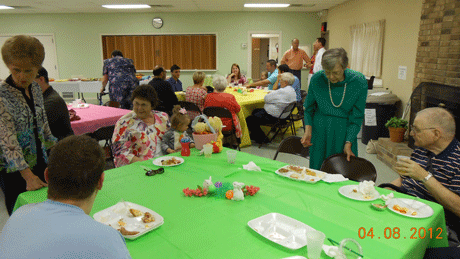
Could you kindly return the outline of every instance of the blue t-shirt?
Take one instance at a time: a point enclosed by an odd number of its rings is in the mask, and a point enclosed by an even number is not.
[[[271,90],[273,90],[273,84],[276,82],[278,74],[278,69],[274,69],[276,70],[273,72],[268,72],[268,76],[267,80],[271,81],[270,82],[268,85],[268,89]]]
[[[182,84],[182,83],[178,78],[177,82],[173,77],[171,77],[165,81],[169,82],[172,87],[172,88],[174,92],[183,91]]]
[[[71,259],[78,258],[131,258],[122,235],[112,227],[99,223],[89,216],[79,207],[50,200],[44,202],[35,204],[30,204],[20,207],[9,219],[4,227],[0,236],[0,258],[67,258]]]

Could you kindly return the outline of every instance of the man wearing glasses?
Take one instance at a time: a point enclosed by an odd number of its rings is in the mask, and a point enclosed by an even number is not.
[[[386,186],[408,194],[441,204],[445,208],[446,222],[449,228],[460,235],[460,143],[455,137],[456,127],[454,118],[451,113],[442,108],[435,107],[433,108],[427,108],[417,113],[412,126],[410,134],[414,139],[416,148],[413,152],[410,159],[400,159],[396,164],[395,168],[401,176],[390,184],[394,186],[386,185]],[[451,230],[448,238],[452,237]]]

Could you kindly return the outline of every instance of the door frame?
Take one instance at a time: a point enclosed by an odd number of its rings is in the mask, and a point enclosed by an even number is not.
[[[248,48],[247,46],[248,52],[248,64],[248,68],[247,75],[252,75],[252,35],[255,34],[274,34],[278,35],[278,39],[279,45],[278,50],[278,60],[280,63],[283,54],[281,53],[282,47],[282,31],[248,31]]]

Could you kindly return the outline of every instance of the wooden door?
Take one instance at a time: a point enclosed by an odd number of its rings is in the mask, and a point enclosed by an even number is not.
[[[252,38],[252,65],[251,63],[252,70],[252,74],[251,76],[253,80],[261,78],[260,77],[260,68],[259,64],[260,56],[260,38]]]

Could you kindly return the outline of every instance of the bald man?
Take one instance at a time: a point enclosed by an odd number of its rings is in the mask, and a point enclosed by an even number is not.
[[[299,82],[301,82],[301,70],[303,66],[303,61],[307,62],[305,63],[310,63],[310,59],[309,57],[304,50],[300,49],[299,48],[299,40],[295,38],[291,41],[292,48],[286,51],[282,58],[281,63],[281,64],[285,64],[289,66],[290,70],[291,73],[299,79]]]
[[[445,210],[446,222],[450,230],[460,234],[460,142],[455,138],[456,128],[454,117],[446,110],[442,108],[434,107],[424,109],[417,113],[412,126],[410,134],[414,139],[416,148],[413,152],[410,159],[401,159],[395,168],[400,175],[400,177],[387,186],[405,193],[441,204]]]

